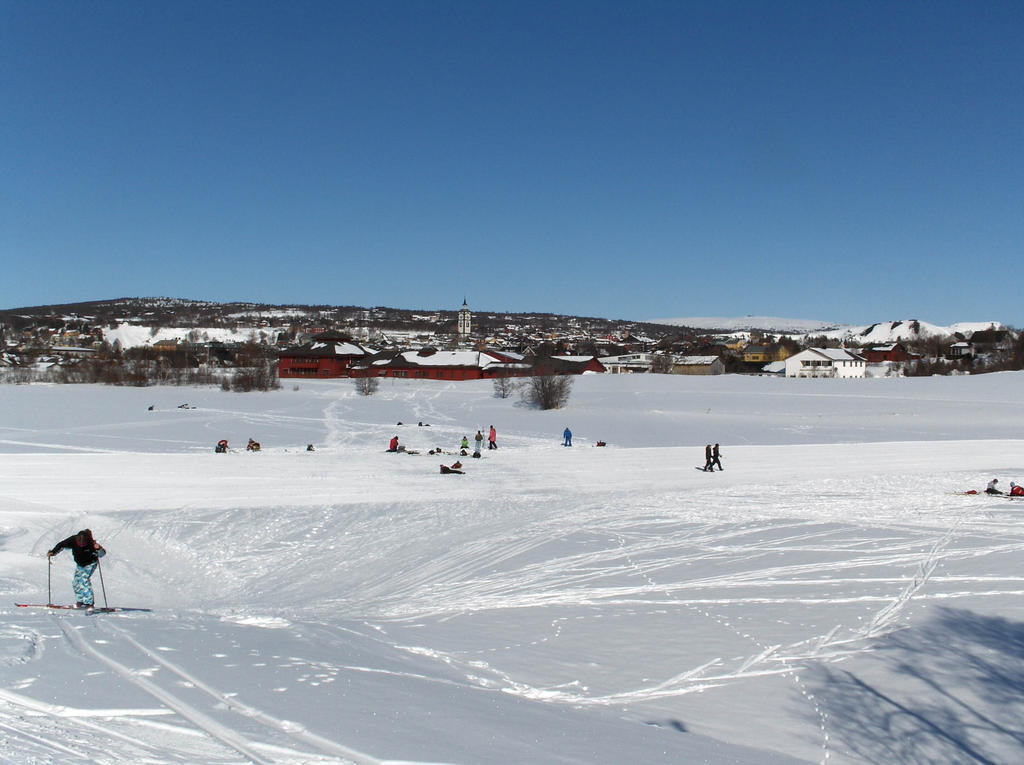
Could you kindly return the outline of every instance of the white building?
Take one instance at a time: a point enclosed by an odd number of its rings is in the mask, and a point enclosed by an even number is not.
[[[472,321],[470,308],[469,310],[466,300],[465,299],[463,305],[458,314],[457,323],[457,334],[461,337],[468,337],[471,333],[471,325]]]
[[[655,355],[651,353],[632,353],[616,356],[600,357],[599,360],[609,373],[614,374],[651,372]]]
[[[950,346],[947,354],[949,358],[953,359],[972,358],[974,355],[974,347],[968,342],[962,342],[964,341],[955,343]]]
[[[787,377],[859,378],[866,377],[867,362],[864,358],[845,349],[811,348],[787,358],[785,362]]]

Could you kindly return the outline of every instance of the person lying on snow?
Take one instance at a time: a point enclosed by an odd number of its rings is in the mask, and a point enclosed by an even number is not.
[[[997,488],[998,479],[993,478],[989,483],[986,488],[985,493],[990,494],[1003,494],[1003,492]]]
[[[1024,487],[1013,482],[1009,483],[1011,488],[1009,492],[1010,496],[1024,496]]]

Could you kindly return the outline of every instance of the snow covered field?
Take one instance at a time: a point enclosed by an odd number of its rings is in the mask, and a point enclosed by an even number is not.
[[[971,377],[832,381],[737,377],[587,376],[577,380],[567,409],[545,413],[494,397],[490,383],[384,381],[375,397],[358,397],[349,381],[306,382],[271,393],[231,394],[218,389],[0,385],[0,732],[0,761],[23,763],[385,763],[891,763],[1024,761],[1024,501],[957,494],[992,479],[1024,481],[1024,374]],[[47,602],[47,548],[85,526],[107,547],[101,581],[110,605],[150,607],[154,611],[106,614],[14,608],[14,602]],[[464,462],[466,475],[439,474],[456,456],[426,454],[494,424],[500,449]],[[52,562],[53,601],[70,602],[71,557],[64,552]],[[696,470],[706,443],[721,442],[725,471],[711,475]],[[419,456],[383,452],[394,434]],[[248,436],[264,444],[261,454],[242,450]],[[559,446],[566,425],[575,432],[572,449]],[[220,437],[238,451],[214,455]]]

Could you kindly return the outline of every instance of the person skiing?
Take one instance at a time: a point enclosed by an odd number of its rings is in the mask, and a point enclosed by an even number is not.
[[[475,442],[475,448],[473,456],[479,458],[481,455],[482,443],[484,439],[482,432],[478,430],[474,438]]]
[[[492,424],[489,429],[488,446],[489,450],[497,450],[496,439],[496,429]]]
[[[722,466],[720,459],[720,451],[719,444],[717,443],[713,445],[712,454],[712,466],[711,468],[713,472],[714,465],[717,465],[720,471],[725,469]]]
[[[985,493],[990,494],[996,494],[1000,495],[1004,493],[997,488],[998,479],[994,478],[988,484]]]
[[[91,584],[91,577],[98,565],[98,559],[106,554],[105,550],[93,537],[90,529],[83,529],[76,534],[64,539],[47,552],[47,557],[51,558],[64,549],[70,549],[76,564],[76,570],[71,584],[77,600],[76,607],[83,608],[92,608],[94,604],[94,596]]]
[[[572,446],[572,433],[570,429],[566,427],[563,433],[563,446]]]
[[[1024,487],[1011,481],[1010,485],[1010,489],[1009,496],[1024,496]]]
[[[712,446],[709,444],[707,444],[705,450],[705,465],[703,469],[706,472],[710,471],[713,472],[713,465]]]

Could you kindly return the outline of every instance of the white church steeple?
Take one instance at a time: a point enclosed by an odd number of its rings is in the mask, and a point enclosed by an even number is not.
[[[465,299],[463,305],[458,314],[457,325],[457,334],[461,337],[465,337],[471,334],[472,317],[471,312]]]

